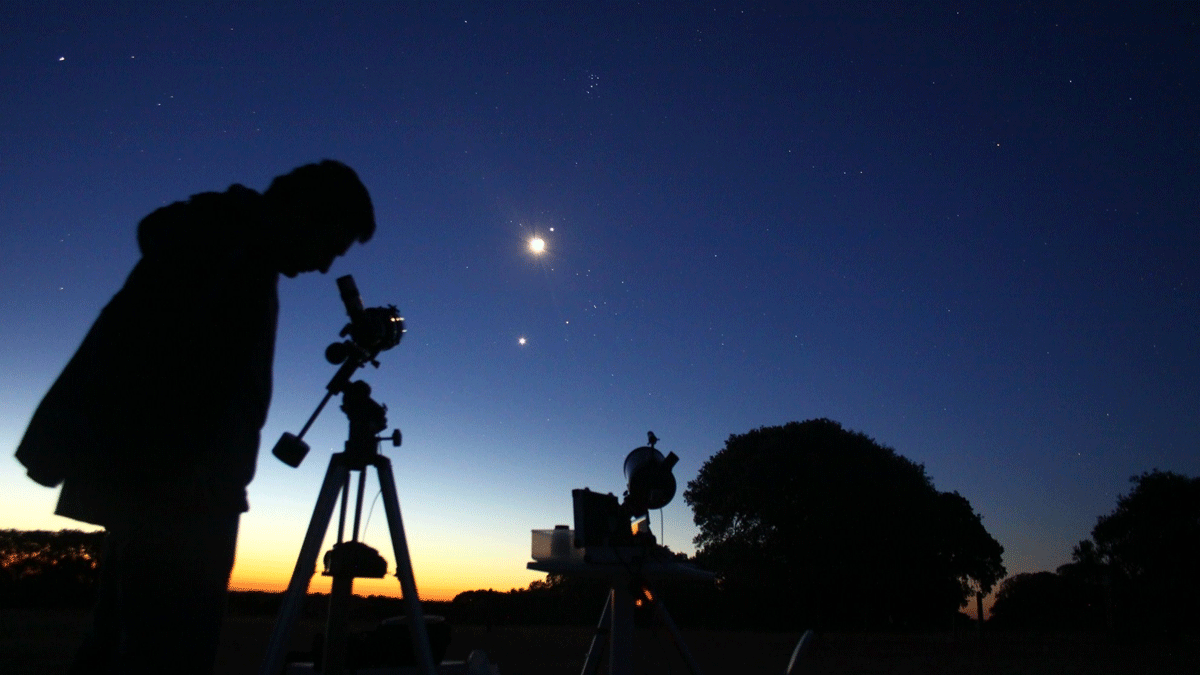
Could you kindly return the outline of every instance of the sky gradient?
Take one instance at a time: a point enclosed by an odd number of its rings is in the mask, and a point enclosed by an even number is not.
[[[621,461],[652,429],[678,457],[679,492],[729,435],[764,426],[827,416],[923,464],[938,489],[965,495],[1002,546],[1010,574],[1055,568],[1129,487],[1129,476],[1155,468],[1200,476],[1200,264],[1196,4],[976,8],[970,3],[793,8],[783,3],[495,3],[294,3],[266,4],[78,3],[0,6],[0,247],[7,261],[0,268],[0,447],[15,448],[37,403],[137,260],[135,225],[156,207],[237,182],[261,191],[275,175],[328,156],[354,166],[374,198],[379,231],[322,275],[283,280],[273,403],[241,533],[234,587],[282,588],[291,570],[330,454],[344,443],[346,419],[331,406],[308,434],[314,452],[294,471],[268,454],[280,432],[299,431],[334,372],[322,353],[346,321],[333,279],[353,273],[367,305],[397,304],[409,331],[378,369],[360,371],[406,441],[392,456],[418,585],[426,598],[447,599],[463,589],[523,587],[543,575],[527,571],[531,529],[571,523],[571,488],[622,492]],[[52,515],[56,492],[31,483],[10,453],[0,464],[0,528],[57,529],[81,525]],[[693,552],[691,513],[679,495],[654,528],[674,550]],[[391,558],[381,505],[375,504],[365,539]],[[355,583],[359,592],[394,592],[393,580]],[[527,247],[535,235],[547,243],[540,256]]]

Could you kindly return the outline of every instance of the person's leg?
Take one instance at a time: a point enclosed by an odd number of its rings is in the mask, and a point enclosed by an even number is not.
[[[114,664],[122,649],[123,636],[121,610],[121,573],[123,553],[128,537],[128,530],[110,527],[106,531],[99,564],[99,580],[96,603],[93,609],[92,628],[75,655],[75,659],[68,673],[75,675],[115,672]]]
[[[195,593],[192,598],[195,614],[190,626],[192,638],[190,642],[191,649],[202,661],[196,673],[208,675],[212,672],[227,607],[228,587],[231,571],[235,561],[236,546],[240,513],[218,515],[209,522],[208,541],[197,557]]]
[[[126,673],[162,672],[165,667],[174,673],[209,675],[212,671],[224,616],[228,581],[234,560],[239,514],[209,514],[188,514],[172,521],[157,521],[144,523],[131,547],[123,580],[126,591],[123,595],[128,635],[126,642]]]

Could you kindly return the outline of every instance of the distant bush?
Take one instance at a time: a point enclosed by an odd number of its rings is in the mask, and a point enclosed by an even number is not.
[[[468,591],[458,594],[445,609],[446,617],[457,623],[488,626],[497,625],[586,625],[595,623],[603,608],[608,586],[596,579],[572,578],[550,575],[547,581],[533,581],[527,589],[514,589],[504,592],[489,589]]]
[[[1072,576],[1045,571],[1020,574],[1008,578],[1001,584],[991,611],[989,626],[1005,629],[1030,629],[1050,631],[1069,631],[1103,628],[1104,608],[1102,590],[1098,585],[1088,584]]]
[[[77,530],[45,531],[24,531],[9,529],[0,531],[0,607],[84,607],[93,603],[99,576],[98,567],[105,532],[85,532]]]

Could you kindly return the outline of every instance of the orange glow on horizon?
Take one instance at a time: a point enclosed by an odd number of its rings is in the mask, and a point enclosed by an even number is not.
[[[418,559],[414,564],[414,575],[421,600],[450,601],[460,593],[471,590],[490,589],[505,590],[527,588],[531,580],[544,578],[544,574],[527,570],[517,566],[500,568],[490,567],[483,560],[481,567],[452,562],[432,561],[424,564]],[[287,588],[295,563],[294,559],[285,563],[281,558],[267,559],[249,554],[245,556],[238,554],[228,588],[238,591],[284,592]],[[395,573],[395,564],[389,559],[389,574],[381,579],[361,578],[354,581],[354,594],[362,596],[401,597],[401,588]],[[308,593],[330,593],[331,579],[322,575],[320,564],[310,580]]]
[[[372,596],[401,597],[399,582],[394,575],[381,579],[356,579],[354,593],[360,596]],[[273,593],[282,593],[287,589],[288,578],[259,579],[234,576],[229,583],[230,591],[257,591]],[[452,601],[458,594],[473,588],[441,588],[423,586],[418,578],[418,591],[422,600],[433,601]],[[310,582],[308,593],[317,593],[328,594],[330,590],[330,579],[317,573]]]

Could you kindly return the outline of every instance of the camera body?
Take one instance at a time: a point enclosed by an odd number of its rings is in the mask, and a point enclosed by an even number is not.
[[[388,350],[400,343],[405,331],[404,320],[396,306],[377,307],[365,308],[352,275],[346,275],[337,279],[339,292],[350,320],[338,335],[342,337],[349,337],[352,345],[367,355],[366,361],[373,361],[379,352]],[[329,350],[336,350],[332,344],[327,351],[327,359],[334,363],[339,363],[347,357],[339,352],[331,355]],[[338,356],[342,357],[337,360],[333,359]]]

